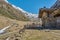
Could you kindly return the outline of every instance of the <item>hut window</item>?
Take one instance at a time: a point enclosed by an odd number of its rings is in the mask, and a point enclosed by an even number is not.
[[[49,17],[49,13],[47,13],[47,17]]]

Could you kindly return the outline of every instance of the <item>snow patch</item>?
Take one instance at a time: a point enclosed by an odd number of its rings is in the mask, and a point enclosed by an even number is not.
[[[11,4],[13,8],[14,7],[16,9],[17,9],[24,13],[25,15],[30,17],[31,18],[32,17],[37,18],[38,16],[38,14],[33,14],[26,11],[21,8],[14,5],[10,3],[6,0],[5,1],[5,2]]]
[[[12,5],[14,8],[19,10],[25,13],[27,12],[25,11],[19,7],[18,7],[14,5]]]
[[[10,3],[6,0],[3,0],[7,3]]]
[[[25,15],[30,17],[34,17],[37,18],[38,16],[38,14],[33,14],[25,11],[21,8],[14,5],[12,5],[14,8],[19,10],[24,13],[25,13]],[[26,15],[26,14],[27,14],[28,15]]]

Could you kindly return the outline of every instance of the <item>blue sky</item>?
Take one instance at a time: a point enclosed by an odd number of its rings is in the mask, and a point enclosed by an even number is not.
[[[43,8],[45,5],[48,9],[49,8],[57,1],[55,0],[8,0],[10,3],[15,5],[19,7],[28,12],[35,13],[35,14],[39,12],[39,8]]]

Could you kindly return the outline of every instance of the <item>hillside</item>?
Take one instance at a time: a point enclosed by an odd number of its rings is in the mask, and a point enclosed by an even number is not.
[[[3,0],[0,0],[0,15],[2,15],[6,17],[8,17],[12,19],[21,20],[23,21],[28,20],[28,19],[23,12],[17,9],[16,9],[11,5],[7,3]]]

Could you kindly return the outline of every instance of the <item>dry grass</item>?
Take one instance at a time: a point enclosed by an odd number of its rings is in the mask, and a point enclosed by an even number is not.
[[[20,35],[18,31],[8,34],[6,34],[2,36],[0,36],[0,39],[4,40],[5,39],[9,36],[9,37],[13,37],[13,40],[16,38],[17,38],[16,36],[15,38],[15,33],[17,36],[21,36],[22,35],[22,37],[24,40],[60,40],[60,37],[59,36],[54,34],[50,32],[46,32],[45,30],[24,30],[26,31],[22,34],[21,34]],[[49,30],[51,31],[55,31],[57,30]],[[21,37],[18,37],[18,39],[22,38]],[[57,31],[59,31],[60,32],[58,29]],[[10,40],[12,40],[11,38]]]
[[[29,35],[26,37],[26,40],[60,40],[60,37],[57,35],[53,34],[50,32],[46,32],[43,30],[25,30],[27,31],[25,35]],[[57,36],[58,36],[58,37],[57,38]]]
[[[44,31],[46,30],[28,30],[26,29],[24,33],[20,34],[19,35],[19,30],[23,28],[25,24],[28,24],[26,23],[31,24],[33,22],[21,21],[13,20],[6,17],[0,16],[0,29],[4,28],[5,27],[14,22],[16,22],[19,26],[17,28],[15,24],[13,27],[12,27],[6,30],[6,33],[1,35],[0,33],[0,40],[4,40],[8,37],[10,37],[10,40],[16,40],[14,39],[18,38],[20,40],[20,38],[24,40],[60,40],[60,36],[56,35],[50,32],[52,32],[55,32],[60,33],[60,30],[49,30],[51,31],[49,32]],[[11,21],[12,21],[12,22],[11,23]],[[18,36],[19,37],[17,37],[17,36]],[[21,36],[23,37],[20,37]]]

